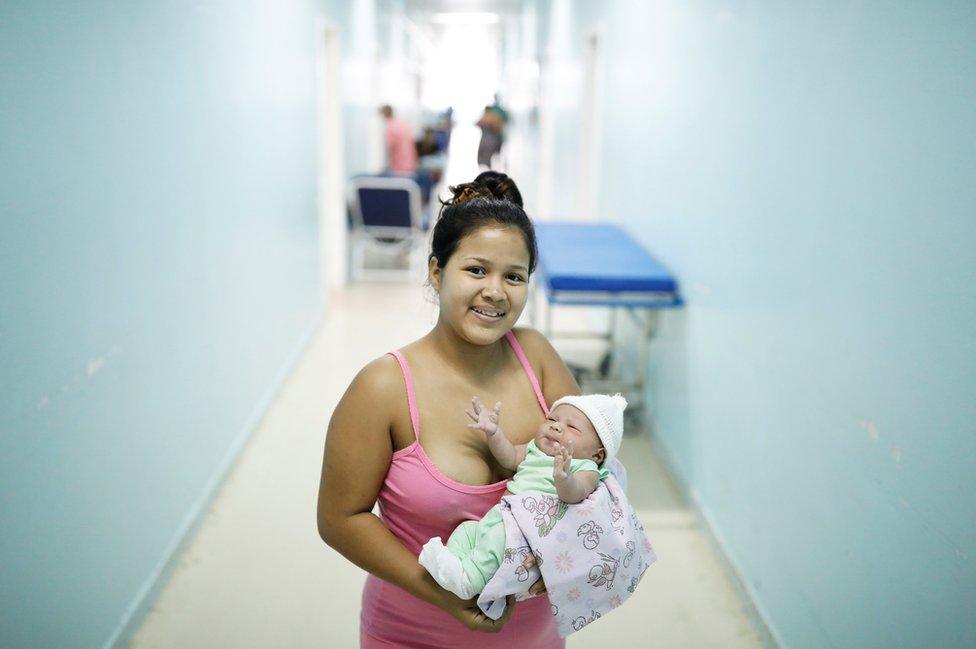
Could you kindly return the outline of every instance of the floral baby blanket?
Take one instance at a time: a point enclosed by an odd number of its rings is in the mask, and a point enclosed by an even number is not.
[[[502,496],[502,514],[506,531],[506,544],[503,562],[478,598],[478,605],[487,616],[497,620],[504,612],[506,595],[515,594],[517,602],[529,598],[528,590],[542,572],[559,635],[565,637],[589,624],[623,603],[635,590],[646,569],[657,558],[640,522],[614,475],[610,475],[581,503],[569,505],[556,496],[539,493]]]

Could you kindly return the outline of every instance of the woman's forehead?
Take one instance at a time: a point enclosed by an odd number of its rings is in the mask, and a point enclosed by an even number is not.
[[[512,227],[482,227],[467,235],[460,241],[454,255],[461,259],[472,257],[491,261],[499,264],[528,266],[529,255],[524,237],[519,229]]]

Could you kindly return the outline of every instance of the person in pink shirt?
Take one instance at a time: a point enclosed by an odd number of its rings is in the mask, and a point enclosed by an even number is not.
[[[512,444],[527,444],[559,398],[580,394],[578,383],[542,333],[528,327],[515,327],[529,296],[529,281],[538,253],[534,230],[515,182],[503,173],[487,171],[470,182],[450,188],[453,196],[443,207],[432,231],[427,277],[439,310],[437,323],[425,336],[368,363],[354,378],[333,412],[327,431],[318,499],[317,524],[322,541],[369,573],[361,596],[360,649],[441,649],[451,647],[470,649],[565,649],[541,578],[530,591],[538,596],[515,604],[514,597],[497,621],[482,613],[475,598],[464,599],[440,586],[417,560],[423,544],[435,536],[446,538],[464,520],[479,519],[499,502],[513,473],[494,459],[484,434],[464,427],[464,408],[475,391],[490,403],[506,402],[512,414],[504,433]]]
[[[418,164],[417,153],[412,131],[408,124],[395,116],[392,107],[388,105],[383,105],[380,110],[386,122],[386,129],[385,136],[388,170],[397,173],[416,173]]]

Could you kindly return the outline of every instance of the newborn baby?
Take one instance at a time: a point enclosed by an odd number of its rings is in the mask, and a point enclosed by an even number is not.
[[[579,503],[592,493],[609,472],[603,467],[617,454],[622,438],[623,412],[628,403],[621,395],[592,395],[563,397],[555,402],[547,419],[540,426],[533,440],[526,444],[515,446],[505,437],[499,425],[500,402],[490,411],[475,396],[472,400],[472,409],[465,413],[474,421],[468,427],[485,433],[491,451],[498,462],[507,469],[517,471],[506,487],[509,493],[516,495],[528,492],[539,492],[557,496],[566,503]],[[418,559],[440,585],[463,599],[469,599],[480,593],[500,565],[504,557],[506,534],[499,504],[495,506],[479,521],[464,521],[453,531],[445,547],[440,537],[434,537],[423,547]]]

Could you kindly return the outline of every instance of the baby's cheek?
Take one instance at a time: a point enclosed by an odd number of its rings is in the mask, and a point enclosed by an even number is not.
[[[580,445],[579,443],[581,453],[578,454],[581,459],[590,458],[601,446],[599,438],[594,435],[586,440],[585,444],[581,439]]]

